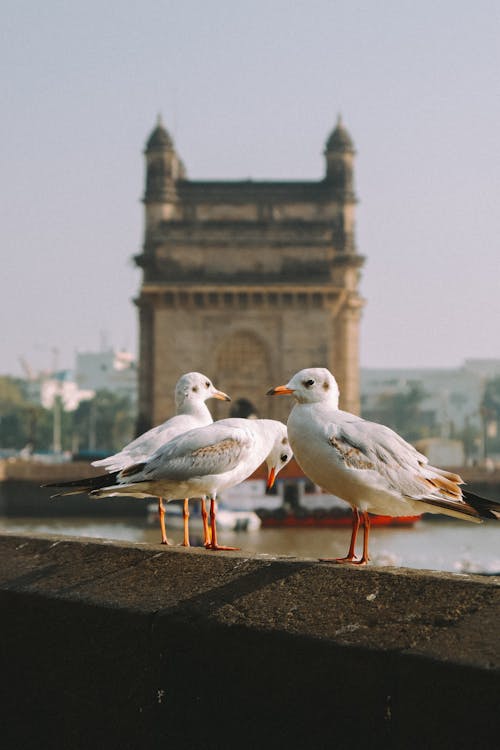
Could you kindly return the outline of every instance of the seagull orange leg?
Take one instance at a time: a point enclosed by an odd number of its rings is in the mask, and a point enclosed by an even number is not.
[[[208,549],[216,551],[219,550],[227,550],[231,551],[238,550],[239,548],[227,546],[218,545],[217,539],[216,522],[215,502],[215,498],[211,498],[210,507],[211,534],[211,540],[207,547]]]
[[[210,545],[211,538],[211,534],[208,522],[208,516],[206,508],[205,497],[201,497],[201,513],[203,525],[204,539],[204,546],[207,547]]]
[[[358,565],[366,565],[370,559],[368,550],[369,544],[370,520],[369,514],[365,511],[363,514],[364,536],[363,543],[363,551],[362,556],[360,560],[353,560],[352,563]]]
[[[161,534],[161,543],[167,545],[171,545],[167,538],[165,524],[165,511],[163,503],[163,498],[159,497],[158,500],[158,508],[160,524]]]
[[[355,548],[357,536],[361,521],[360,514],[356,506],[353,508],[352,525],[352,530],[350,544],[348,552],[346,556],[342,558],[321,558],[320,561],[323,562],[346,563],[351,563],[356,562],[355,557]]]
[[[190,546],[189,533],[189,519],[190,515],[189,510],[189,499],[185,497],[183,508],[183,541],[182,546],[188,547]]]
[[[369,555],[369,535],[370,531],[371,523],[370,517],[368,512],[365,512],[365,522],[364,537],[363,556],[367,562],[371,559]]]

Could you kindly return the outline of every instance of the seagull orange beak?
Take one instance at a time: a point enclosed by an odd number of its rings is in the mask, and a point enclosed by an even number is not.
[[[212,397],[221,400],[230,402],[231,398],[225,393],[221,391],[216,390],[212,393]]]
[[[275,482],[276,475],[275,468],[271,467],[268,474],[267,485],[267,489],[271,489],[273,486]]]
[[[281,385],[276,387],[269,390],[266,394],[267,395],[284,395],[293,394],[293,390],[284,385]]]

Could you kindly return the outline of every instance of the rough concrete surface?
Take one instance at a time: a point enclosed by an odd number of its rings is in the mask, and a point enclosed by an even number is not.
[[[56,747],[157,748],[175,744],[182,748],[268,747],[347,748],[495,748],[499,747],[500,578],[333,565],[312,560],[270,557],[54,537],[4,536],[0,536],[1,695],[3,748]]]

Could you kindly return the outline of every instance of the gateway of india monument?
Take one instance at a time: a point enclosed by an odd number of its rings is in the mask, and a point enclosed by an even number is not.
[[[269,387],[286,382],[299,368],[325,365],[337,376],[341,394],[341,409],[359,412],[359,327],[363,300],[357,290],[364,258],[358,254],[355,241],[353,165],[355,151],[351,137],[339,119],[325,145],[325,174],[321,180],[259,181],[190,180],[169,133],[159,121],[146,143],[145,230],[143,253],[135,258],[144,275],[137,303],[140,323],[139,432],[159,423],[174,413],[173,390],[180,373],[195,370],[203,372],[232,397],[230,416],[256,415],[286,421],[291,405],[287,399],[271,399],[264,396]],[[209,405],[215,419],[228,416],[228,405],[214,400]]]

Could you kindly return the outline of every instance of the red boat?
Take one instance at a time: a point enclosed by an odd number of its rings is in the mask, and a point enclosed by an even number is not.
[[[306,477],[294,459],[287,465],[280,473],[272,491],[266,491],[266,467],[262,466],[245,482],[223,493],[223,500],[231,508],[237,510],[253,511],[259,516],[263,527],[349,527],[352,522],[352,513],[351,506],[336,496],[326,493]],[[420,519],[419,515],[398,517],[386,516],[372,516],[372,526],[410,526]]]
[[[306,513],[298,515],[292,512],[288,513],[283,516],[263,515],[256,510],[257,515],[261,518],[262,527],[346,527],[350,528],[352,524],[352,512],[349,506],[349,510],[344,514],[340,515],[326,513],[320,516]],[[396,517],[371,515],[371,526],[407,526],[412,525],[421,518],[419,516],[406,516]]]

